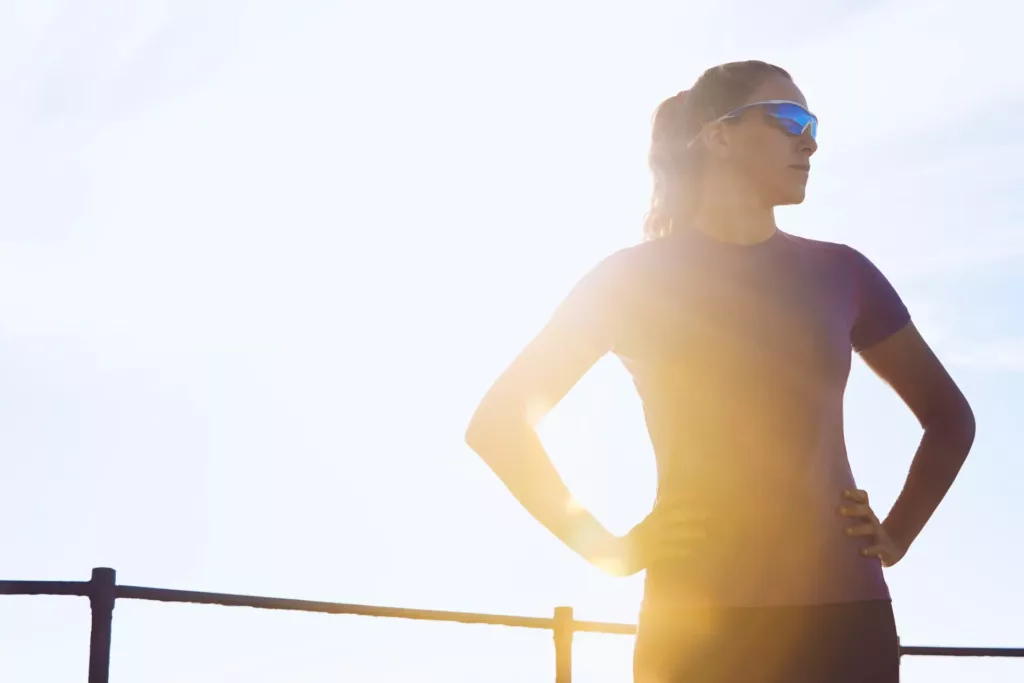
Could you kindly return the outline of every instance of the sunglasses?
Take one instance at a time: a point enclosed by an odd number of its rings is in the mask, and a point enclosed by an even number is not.
[[[715,123],[736,120],[749,110],[758,108],[768,117],[769,121],[790,135],[798,136],[809,130],[812,139],[816,139],[818,123],[817,117],[800,104],[791,101],[779,100],[764,101],[752,103],[738,108],[711,122]],[[699,134],[687,145],[691,146],[698,140]]]

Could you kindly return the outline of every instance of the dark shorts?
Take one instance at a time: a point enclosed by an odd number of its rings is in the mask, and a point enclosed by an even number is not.
[[[647,606],[641,615],[634,655],[634,683],[896,683],[899,678],[899,647],[892,607],[888,600],[811,606],[696,609],[673,610]]]

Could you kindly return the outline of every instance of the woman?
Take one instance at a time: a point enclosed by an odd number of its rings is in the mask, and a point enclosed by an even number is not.
[[[898,645],[889,593],[881,569],[901,560],[950,487],[973,443],[974,421],[968,402],[918,333],[900,297],[872,262],[850,247],[794,237],[777,229],[773,207],[803,202],[818,123],[788,72],[761,61],[724,64],[706,71],[691,88],[665,101],[655,114],[650,157],[655,186],[643,243],[614,253],[591,270],[573,289],[544,328],[489,390],[471,421],[466,439],[533,516],[576,552],[616,576],[647,570],[634,659],[636,681],[847,682],[883,683],[898,680]],[[607,351],[618,355],[635,379],[658,464],[658,490],[653,512],[624,537],[615,537],[573,501],[533,431],[536,424]],[[854,350],[912,409],[925,431],[903,489],[885,521],[881,523],[852,476],[843,436],[843,398]]]

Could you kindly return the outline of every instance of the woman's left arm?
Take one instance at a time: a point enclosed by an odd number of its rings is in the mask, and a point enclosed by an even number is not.
[[[975,419],[968,401],[911,321],[899,331],[880,342],[860,351],[860,355],[871,369],[895,390],[917,418],[924,430],[923,437],[912,461],[905,485],[882,525],[893,541],[905,552],[917,537],[940,503],[956,478],[972,446],[975,434]]]

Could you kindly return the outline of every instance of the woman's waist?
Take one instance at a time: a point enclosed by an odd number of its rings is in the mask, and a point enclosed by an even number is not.
[[[706,536],[692,555],[681,559],[661,561],[646,570],[645,599],[665,604],[754,606],[780,604],[810,604],[858,599],[881,599],[889,597],[878,559],[864,558],[859,551],[869,543],[869,539],[850,538],[843,533],[845,519],[837,517],[836,524],[814,523],[791,527],[777,521],[766,523],[708,522]]]
[[[764,445],[757,448],[725,446],[697,450],[678,444],[658,444],[655,449],[659,498],[694,496],[739,498],[746,494],[771,491],[804,497],[829,489],[848,487],[853,480],[845,442],[795,447]]]
[[[844,490],[855,488],[855,482],[848,469],[829,472],[806,472],[796,475],[780,472],[759,472],[729,473],[713,471],[691,472],[682,476],[660,476],[654,508],[660,511],[673,510],[699,512],[707,517],[709,528],[721,534],[808,534],[813,536],[830,535],[841,529],[843,519],[838,513]]]

